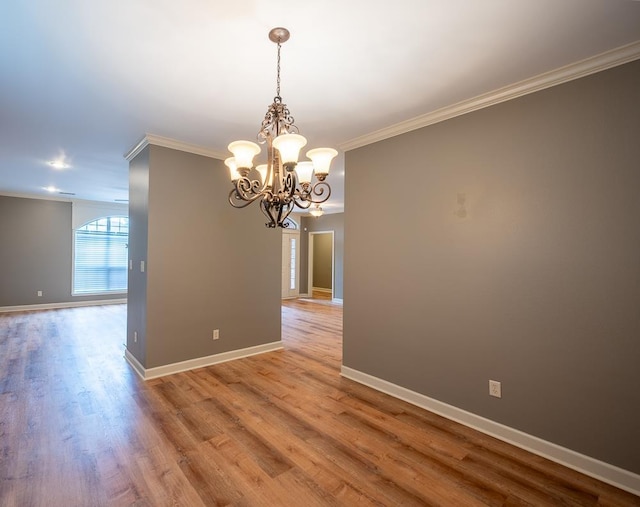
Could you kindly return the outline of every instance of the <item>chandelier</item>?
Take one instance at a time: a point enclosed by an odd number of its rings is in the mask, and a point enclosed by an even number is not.
[[[323,215],[324,213],[323,209],[318,205],[320,204],[316,204],[315,207],[316,208],[311,209],[309,212],[312,216],[317,218]]]
[[[280,57],[281,45],[289,39],[290,33],[286,28],[273,28],[269,33],[269,39],[277,45],[277,70],[276,95],[268,109],[257,135],[257,141],[261,144],[266,144],[267,162],[253,167],[253,158],[261,152],[259,144],[244,140],[231,142],[227,148],[233,153],[233,157],[227,158],[224,163],[229,169],[231,179],[234,186],[229,195],[229,203],[236,208],[243,208],[258,200],[261,209],[268,220],[266,226],[272,228],[278,227],[285,228],[289,225],[288,217],[295,207],[308,210],[312,204],[316,206],[312,211],[321,210],[318,206],[331,196],[331,187],[326,181],[332,159],[337,155],[337,151],[331,148],[318,148],[307,151],[306,156],[311,160],[298,162],[300,150],[307,144],[307,140],[301,135],[287,106],[282,101],[280,94]],[[313,182],[313,174],[317,181]]]

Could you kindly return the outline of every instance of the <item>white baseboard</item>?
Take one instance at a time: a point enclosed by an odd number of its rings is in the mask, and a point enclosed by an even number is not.
[[[132,367],[137,374],[144,380],[146,380],[145,375],[145,369],[133,354],[129,350],[125,348],[124,358]]]
[[[121,298],[119,299],[96,300],[88,301],[81,301],[65,302],[41,304],[25,305],[0,307],[0,313],[26,311],[43,310],[90,306],[117,304],[127,304],[127,298]]]
[[[334,303],[343,304],[343,299],[341,298],[333,298],[332,300]]]
[[[636,495],[640,495],[640,475],[631,472],[536,437],[477,415],[428,397],[424,395],[343,365],[341,369],[341,375],[345,377],[442,416],[521,448]]]
[[[185,371],[208,366],[263,353],[275,351],[283,348],[282,340],[265,344],[221,353],[170,364],[151,368],[144,368],[138,360],[130,353],[128,349],[125,350],[125,358],[143,380],[148,380]]]

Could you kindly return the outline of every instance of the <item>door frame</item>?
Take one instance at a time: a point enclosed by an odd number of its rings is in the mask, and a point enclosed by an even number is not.
[[[310,231],[308,234],[308,268],[307,287],[307,291],[310,297],[313,295],[313,266],[314,236],[324,234],[331,234],[331,281],[332,279],[331,296],[332,300],[333,300],[335,292],[335,234],[333,230],[327,230],[325,231]]]

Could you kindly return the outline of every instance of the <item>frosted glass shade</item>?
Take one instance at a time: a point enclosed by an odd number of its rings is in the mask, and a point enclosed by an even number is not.
[[[260,175],[261,181],[264,186],[264,184],[267,176],[268,166],[267,164],[261,164],[257,166],[256,165],[256,169]],[[268,183],[271,184],[271,182]]]
[[[229,168],[229,172],[231,181],[235,182],[236,181],[240,178],[240,175],[237,169],[234,157],[229,157],[224,161],[225,165]]]
[[[241,140],[239,141],[235,141],[229,144],[228,148],[234,155],[236,167],[239,169],[251,169],[253,166],[253,160],[254,156],[260,153],[260,147],[255,143],[248,141]]]
[[[302,161],[297,164],[295,170],[297,174],[298,179],[299,183],[310,183],[312,178],[313,172],[313,163],[310,161]]]
[[[328,175],[332,159],[339,153],[336,150],[331,148],[317,148],[307,152],[306,156],[312,160],[316,176],[324,176]]]
[[[300,149],[306,145],[307,141],[304,137],[298,134],[284,134],[276,137],[273,141],[273,147],[279,151],[281,160],[283,164],[295,164],[298,159]]]

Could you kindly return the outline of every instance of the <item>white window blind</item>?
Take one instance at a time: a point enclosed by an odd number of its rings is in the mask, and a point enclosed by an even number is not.
[[[77,295],[119,292],[126,292],[127,288],[128,236],[128,218],[119,216],[107,216],[90,222],[74,231],[74,270],[73,293]]]

